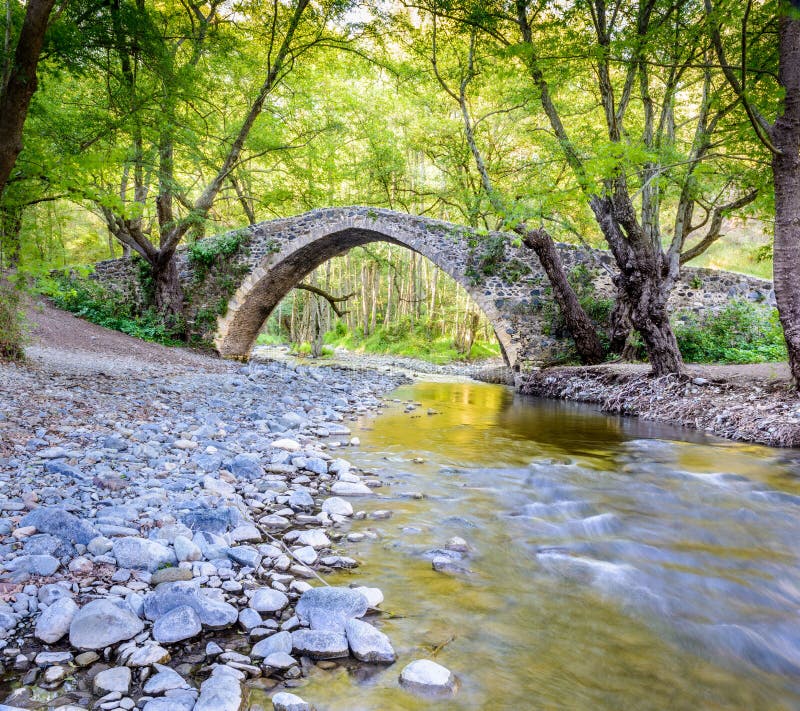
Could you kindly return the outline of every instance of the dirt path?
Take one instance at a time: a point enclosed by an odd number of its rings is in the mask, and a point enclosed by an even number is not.
[[[185,348],[170,347],[148,342],[93,324],[54,307],[43,300],[28,302],[25,315],[29,325],[29,344],[26,348],[26,356],[33,366],[42,370],[75,375],[89,375],[94,372],[107,376],[122,375],[149,375],[158,374],[169,375],[191,371],[226,372],[237,367],[235,363]]]

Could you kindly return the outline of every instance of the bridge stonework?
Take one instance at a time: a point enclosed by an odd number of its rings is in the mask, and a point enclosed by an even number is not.
[[[558,340],[546,334],[545,314],[552,312],[550,292],[544,273],[534,253],[526,247],[514,247],[506,235],[498,233],[481,234],[473,229],[434,219],[382,209],[363,207],[318,209],[298,216],[264,222],[237,231],[244,243],[233,259],[236,274],[243,274],[216,325],[202,335],[212,340],[221,356],[246,360],[265,321],[284,296],[318,265],[359,245],[380,241],[401,245],[426,257],[464,287],[492,324],[507,362],[511,367],[546,362],[560,345]],[[713,310],[735,297],[774,304],[771,282],[734,273],[687,267],[671,296],[670,309]],[[583,265],[592,271],[597,294],[613,296],[611,258],[609,252],[566,244],[557,245],[567,271]],[[188,320],[224,297],[213,280],[200,280],[185,249],[176,254],[180,275],[190,299],[187,308]],[[143,297],[130,259],[118,259],[98,263],[92,278],[138,302]],[[505,244],[497,264],[497,252],[490,253],[501,242]],[[488,263],[492,269],[480,269]]]

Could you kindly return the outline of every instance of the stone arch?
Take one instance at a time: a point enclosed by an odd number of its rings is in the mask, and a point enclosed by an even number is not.
[[[358,246],[378,241],[399,245],[424,256],[461,285],[484,313],[493,327],[507,365],[514,367],[517,362],[517,344],[511,336],[515,331],[508,319],[496,306],[495,302],[466,275],[468,258],[466,241],[461,234],[455,235],[439,229],[431,229],[431,221],[393,212],[361,209],[313,211],[299,218],[266,222],[251,228],[250,246],[259,260],[229,301],[226,315],[219,318],[214,344],[222,357],[247,360],[260,330],[269,315],[290,290],[319,265]]]

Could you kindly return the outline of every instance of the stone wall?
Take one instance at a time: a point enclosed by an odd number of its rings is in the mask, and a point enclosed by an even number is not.
[[[213,336],[218,350],[225,356],[246,358],[264,320],[281,299],[316,266],[354,247],[377,240],[399,244],[422,254],[460,283],[492,322],[509,364],[547,361],[562,343],[547,335],[543,315],[553,311],[546,277],[533,251],[506,243],[507,236],[496,233],[482,234],[473,229],[428,218],[374,208],[352,207],[320,209],[295,217],[261,223],[239,231],[243,238],[242,249],[216,271],[199,281],[185,249],[177,252],[178,268],[187,293],[187,314],[191,325],[195,321],[206,337]],[[735,297],[771,305],[775,301],[770,281],[742,275],[705,269],[686,268],[670,299],[670,309],[688,309],[698,312],[717,309]],[[592,271],[598,295],[613,297],[613,261],[609,252],[566,244],[558,245],[567,271],[582,265]],[[97,263],[94,278],[140,304],[144,293],[138,282],[138,270],[129,260],[119,259]],[[225,309],[219,302],[229,294],[220,288],[220,279],[227,273],[236,274],[236,288]],[[209,330],[208,311],[224,312],[214,334]],[[491,261],[491,249],[502,240],[505,244],[503,259]],[[492,275],[483,274],[482,263],[489,259]]]

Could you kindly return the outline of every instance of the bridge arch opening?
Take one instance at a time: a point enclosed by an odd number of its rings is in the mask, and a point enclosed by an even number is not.
[[[439,254],[427,254],[425,247],[377,230],[345,228],[319,235],[292,240],[267,254],[245,280],[230,302],[228,312],[220,321],[216,340],[218,349],[223,356],[248,360],[259,335],[272,316],[273,329],[276,315],[287,316],[286,300],[291,301],[298,285],[315,287],[329,295],[340,297],[356,291],[349,304],[343,301],[339,310],[351,312],[338,321],[364,339],[389,326],[395,326],[394,335],[401,338],[399,329],[411,327],[420,333],[420,320],[430,318],[439,308],[438,324],[430,324],[429,336],[450,333],[456,351],[466,355],[479,342],[481,351],[488,355],[492,350],[510,363],[503,341],[502,320],[494,310],[494,303],[487,300],[464,273]],[[321,327],[336,323],[335,311],[320,298],[316,305],[320,309]],[[444,298],[455,296],[456,308],[444,309]],[[367,288],[368,314],[364,315],[364,293]],[[412,274],[399,274],[411,264]],[[358,260],[360,269],[351,267]],[[350,270],[343,276],[348,261]],[[309,302],[310,293],[303,299]]]

